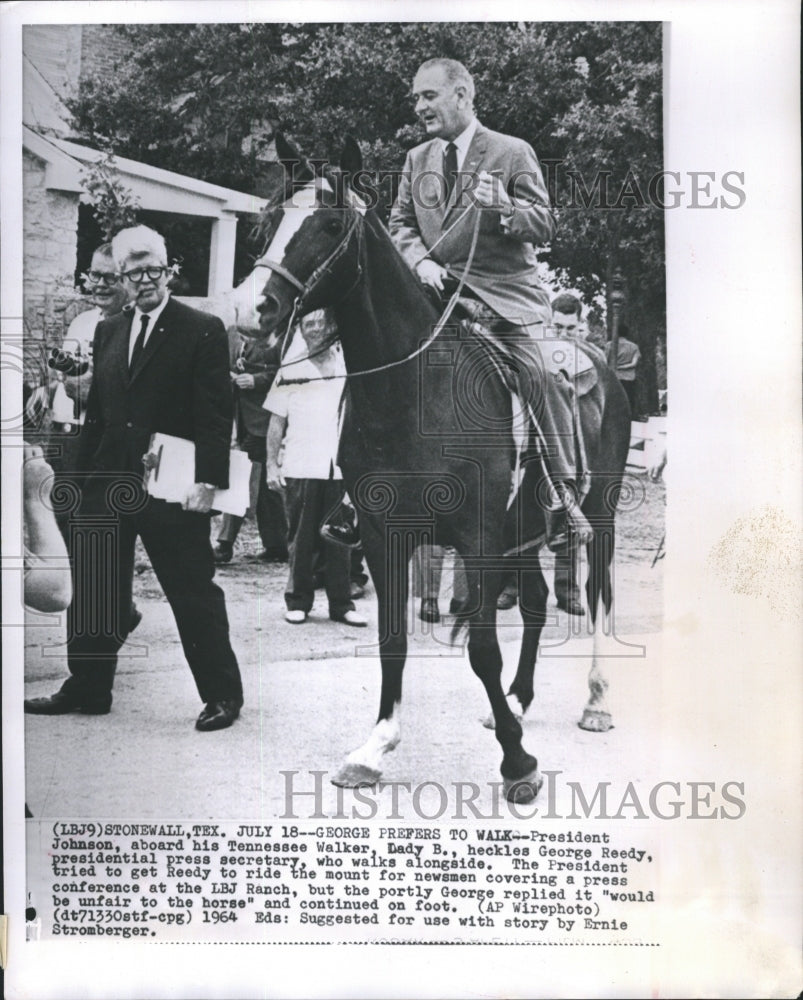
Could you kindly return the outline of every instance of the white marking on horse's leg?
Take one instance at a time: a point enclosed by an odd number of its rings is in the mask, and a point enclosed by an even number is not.
[[[522,722],[525,716],[525,712],[519,699],[516,695],[506,695],[506,700],[512,714],[518,722]],[[487,716],[481,720],[484,727],[491,730],[495,729],[495,721],[493,712],[489,712]]]
[[[578,726],[584,729],[595,732],[604,732],[609,730],[613,724],[606,697],[608,681],[603,672],[602,663],[605,649],[611,649],[612,623],[612,613],[601,606],[594,627],[592,661],[588,679],[589,689],[589,698]]]
[[[367,741],[360,747],[348,754],[344,763],[332,780],[334,784],[346,787],[356,787],[360,785],[375,784],[382,775],[382,765],[385,754],[395,749],[401,738],[400,705],[396,704],[392,715],[387,719],[379,721],[374,727]]]

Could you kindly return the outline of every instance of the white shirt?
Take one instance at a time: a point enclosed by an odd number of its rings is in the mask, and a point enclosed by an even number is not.
[[[461,134],[452,140],[441,139],[442,150],[445,157],[447,147],[450,141],[455,145],[456,149],[457,169],[461,170],[467,154],[468,149],[476,131],[478,124],[478,118],[473,118],[471,122]]]
[[[157,324],[158,319],[165,307],[170,295],[168,291],[161,303],[153,310],[146,313],[135,307],[133,317],[129,338],[128,357],[130,363],[133,353],[135,343],[141,327],[141,316],[148,316],[149,320],[143,344],[144,348]]]
[[[282,379],[319,378],[322,373],[313,362],[305,360],[287,367],[276,379],[262,407],[286,420],[282,470],[284,477],[302,479],[343,479],[336,462],[339,440],[339,406],[345,384],[345,367],[341,352],[335,348],[335,378],[287,385]]]
[[[86,357],[89,353],[89,349],[93,343],[96,326],[104,318],[100,308],[94,307],[79,314],[71,321],[63,345],[64,349],[69,350],[75,353],[77,349]]]

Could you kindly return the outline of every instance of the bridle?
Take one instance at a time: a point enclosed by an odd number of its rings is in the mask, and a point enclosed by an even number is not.
[[[353,292],[362,279],[361,249],[364,236],[364,221],[360,212],[352,207],[353,216],[349,226],[340,242],[331,253],[312,273],[305,283],[301,281],[281,264],[275,264],[266,257],[259,258],[259,266],[265,266],[276,272],[298,290],[299,294],[294,301],[285,332],[281,338],[282,346],[280,354],[283,359],[288,349],[296,317],[304,302],[333,265],[347,250],[353,234],[357,231],[357,264],[355,280],[335,301],[342,301]],[[399,359],[371,368],[339,375],[325,375],[291,379],[282,378],[282,384],[301,384],[314,381],[324,381],[339,378],[345,379],[382,372],[406,363],[423,353],[438,337],[449,319],[459,298],[472,265],[478,240],[481,216],[478,212],[473,229],[470,248],[465,267],[456,288],[433,330],[432,334],[411,353]],[[308,360],[326,352],[339,338],[337,332],[316,351],[280,365],[279,370]],[[463,220],[472,205],[469,205],[428,251],[426,257],[442,239]]]
[[[281,338],[282,345],[281,354],[283,358],[289,346],[290,336],[300,310],[322,280],[331,273],[333,266],[347,251],[353,235],[357,233],[357,262],[354,282],[339,295],[337,301],[345,299],[359,284],[362,278],[361,248],[364,236],[363,229],[363,219],[360,213],[355,209],[349,224],[339,243],[324,261],[318,265],[304,283],[282,264],[273,261],[267,257],[261,257],[258,262],[258,266],[265,266],[283,278],[299,292],[294,301],[285,331]],[[335,334],[316,354],[297,359],[299,361],[316,356],[326,350],[338,339]]]

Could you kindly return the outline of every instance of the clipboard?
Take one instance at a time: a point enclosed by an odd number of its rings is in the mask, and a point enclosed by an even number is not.
[[[148,456],[146,461],[145,486],[150,496],[170,502],[182,502],[195,481],[195,446],[193,441],[157,432],[151,436]],[[214,510],[242,517],[247,511],[249,504],[249,484],[251,475],[252,463],[245,452],[232,450],[230,456],[229,489],[215,489],[213,504]]]

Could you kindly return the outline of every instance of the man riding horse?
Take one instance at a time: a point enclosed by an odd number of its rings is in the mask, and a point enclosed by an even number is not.
[[[409,151],[388,226],[394,243],[424,285],[447,297],[460,286],[460,310],[488,332],[506,369],[514,376],[514,387],[536,423],[535,434],[559,501],[547,513],[547,544],[555,550],[566,544],[566,516],[577,542],[588,542],[593,531],[579,507],[585,488],[582,447],[571,378],[575,371],[592,367],[574,345],[545,338],[551,321],[549,297],[538,281],[534,245],[550,240],[555,226],[540,166],[532,148],[520,139],[488,130],[477,119],[473,110],[474,82],[465,67],[455,60],[438,58],[423,62],[413,81],[414,108],[431,139]],[[569,362],[573,355],[581,364]]]

